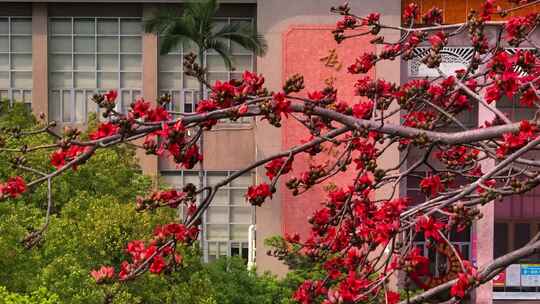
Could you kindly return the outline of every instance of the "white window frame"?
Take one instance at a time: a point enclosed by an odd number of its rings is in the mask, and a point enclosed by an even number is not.
[[[213,201],[209,208],[216,207],[223,208],[227,208],[227,212],[228,222],[210,222],[206,210],[202,217],[201,231],[199,235],[199,239],[203,255],[203,261],[208,262],[223,256],[234,256],[238,255],[247,259],[248,247],[248,232],[249,226],[255,224],[255,209],[246,202],[245,204],[231,204],[232,200],[232,190],[240,190],[246,193],[248,186],[235,186],[228,184],[219,189],[227,191],[228,197],[228,204],[220,204]],[[170,176],[181,179],[179,183],[175,183],[180,189],[185,185],[186,181],[185,177],[187,173],[198,180],[198,171],[192,170],[164,170],[160,172],[162,176]],[[226,238],[220,239],[209,240],[207,236],[208,234],[208,225],[227,225]],[[232,208],[245,208],[250,211],[250,222],[232,222]],[[204,171],[204,183],[203,187],[209,186],[209,175],[218,175],[222,174],[223,179],[232,175],[236,171],[219,170]],[[231,231],[233,225],[242,225],[246,227],[246,239],[233,239]],[[216,246],[216,254],[211,254],[210,248]],[[245,173],[250,175],[250,184],[253,184],[253,173]],[[238,249],[237,253],[233,252]],[[182,208],[179,212],[183,212]]]
[[[180,45],[175,51],[171,51],[168,55],[176,55],[180,57],[180,61],[179,68],[163,69],[159,69],[158,77],[162,77],[167,73],[180,73],[181,77],[180,82],[182,84],[180,88],[171,88],[161,87],[161,82],[158,81],[159,91],[159,95],[169,94],[172,98],[171,104],[169,110],[180,112],[195,112],[199,97],[198,88],[185,88],[186,83],[183,65],[183,56],[191,52],[186,50],[184,45]],[[226,70],[208,70],[208,75],[221,73],[227,75],[227,79],[223,79],[225,82],[235,78],[239,79],[243,71],[235,71],[224,69]],[[237,56],[249,56],[250,68],[251,72],[255,70],[255,63],[256,57],[253,52],[247,51],[231,52],[233,60]],[[254,18],[248,17],[220,17],[214,19],[217,21],[224,21],[228,24],[235,21],[246,21],[254,25]],[[214,51],[204,52],[204,64],[206,67],[208,60],[208,56],[219,55]],[[248,118],[243,118],[236,121],[238,123],[250,124],[252,120]],[[208,98],[209,93],[209,89],[205,88],[204,98]],[[230,40],[227,40],[228,48],[231,49],[232,44]],[[159,60],[162,60],[161,55]]]
[[[80,105],[76,101],[76,94],[82,94],[87,98],[96,93],[103,93],[109,90],[113,89],[118,91],[117,110],[125,112],[131,103],[138,97],[143,95],[142,87],[143,77],[142,49],[143,45],[142,37],[143,33],[135,34],[126,34],[122,33],[122,22],[136,20],[142,22],[142,17],[117,17],[86,16],[57,17],[50,17],[48,25],[51,29],[51,22],[55,20],[68,20],[71,24],[71,33],[67,34],[51,34],[51,30],[48,37],[49,41],[53,38],[58,37],[71,37],[71,51],[61,52],[53,52],[50,47],[50,41],[48,53],[49,58],[55,55],[67,55],[71,56],[71,69],[63,70],[49,70],[50,79],[54,73],[71,73],[70,84],[67,88],[57,87],[49,85],[49,108],[54,107],[53,96],[56,93],[59,97],[58,103],[59,109],[53,112],[59,113],[61,122],[74,123],[87,123],[88,113],[93,112],[99,114],[97,108],[94,110],[88,108],[88,100]],[[86,88],[75,87],[75,73],[94,73],[95,86]],[[117,67],[114,71],[104,70],[100,70],[98,60],[99,55],[117,55]],[[86,52],[79,52],[75,51],[75,37],[90,37],[94,38],[94,50]],[[117,52],[107,52],[99,51],[98,40],[103,37],[113,37],[118,38]],[[121,47],[122,37],[141,37],[141,46],[140,51],[123,51]],[[117,73],[117,88],[107,88],[99,87],[99,80],[98,75],[101,73]],[[81,34],[75,33],[74,25],[76,20],[92,20],[94,23],[94,34]],[[122,55],[140,55],[141,59],[138,70],[123,70],[122,65]],[[116,20],[118,28],[116,34],[102,34],[98,33],[98,22],[104,20]],[[75,59],[76,55],[93,55],[94,61],[94,65],[92,69],[75,69]],[[141,87],[133,88],[128,88],[122,87],[122,77],[127,73],[138,73],[140,76]],[[64,97],[68,98],[74,112],[68,117],[64,117]],[[83,106],[82,119],[77,119],[76,114],[77,106]]]
[[[0,20],[7,20],[8,28],[7,34],[0,34],[0,38],[7,38],[8,44],[7,51],[0,51],[1,55],[8,55],[8,68],[4,70],[0,70],[1,73],[7,73],[9,85],[6,87],[0,87],[0,94],[1,98],[7,98],[10,100],[10,104],[17,101],[23,102],[27,104],[31,104],[32,96],[32,83],[30,87],[18,87],[14,86],[13,73],[29,73],[30,75],[31,82],[33,82],[32,77],[32,46],[28,52],[24,51],[12,51],[12,39],[18,37],[32,37],[32,31],[28,34],[13,34],[12,29],[12,24],[13,20],[23,20],[30,21],[30,25],[31,27],[32,17],[30,16],[0,16]],[[30,68],[24,69],[14,69],[12,59],[13,55],[30,55],[31,59],[31,64]]]

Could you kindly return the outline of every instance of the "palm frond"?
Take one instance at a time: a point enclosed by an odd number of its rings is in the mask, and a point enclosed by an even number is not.
[[[160,36],[160,40],[159,41],[160,45],[159,50],[161,55],[165,55],[169,53],[176,47],[180,45],[184,42],[192,40],[187,37],[188,36],[178,35],[169,35],[165,36]]]
[[[267,50],[267,43],[264,37],[255,31],[254,27],[248,23],[232,23],[227,25],[213,35],[212,34],[212,38],[216,39],[228,39],[238,44],[242,47],[250,51],[253,51],[256,55],[260,56],[264,56]]]
[[[218,39],[212,39],[207,41],[207,46],[209,50],[211,49],[216,51],[221,57],[223,59],[226,66],[229,71],[232,67],[232,60],[231,62],[232,55],[230,52],[226,43]]]
[[[185,41],[191,40],[197,44],[201,44],[202,42],[199,38],[196,22],[192,17],[185,15],[179,16],[169,9],[161,9],[153,17],[145,21],[145,32],[155,32],[159,34],[160,46],[160,54],[168,54],[172,49]]]
[[[162,32],[175,24],[182,21],[182,17],[171,10],[161,9],[156,12],[153,16],[144,20],[144,28],[145,32],[150,33],[158,33]]]
[[[184,16],[192,18],[195,22],[199,33],[202,36],[209,36],[211,32],[212,25],[215,21],[214,18],[219,8],[219,4],[217,0],[192,0],[186,3],[186,7],[184,12]]]

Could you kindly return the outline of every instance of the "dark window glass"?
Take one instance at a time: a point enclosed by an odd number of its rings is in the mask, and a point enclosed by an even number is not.
[[[470,228],[468,227],[462,231],[459,232],[455,231],[455,228],[452,232],[451,230],[450,240],[453,242],[470,242],[470,237],[471,235]]]
[[[515,223],[514,238],[514,250],[517,249],[521,248],[529,242],[531,238],[531,225],[528,223],[517,223],[516,225]]]
[[[495,223],[494,236],[494,257],[497,258],[507,253],[508,251],[508,224],[506,223]]]

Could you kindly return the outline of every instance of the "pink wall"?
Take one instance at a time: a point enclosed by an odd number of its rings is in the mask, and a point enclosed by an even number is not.
[[[338,90],[338,101],[345,101],[351,105],[360,99],[354,96],[354,83],[362,76],[347,74],[347,67],[353,62],[355,58],[366,52],[375,52],[374,46],[368,42],[373,36],[364,36],[346,41],[339,45],[334,41],[332,33],[333,25],[313,25],[305,26],[299,25],[290,27],[283,35],[283,80],[294,74],[299,73],[304,76],[306,89],[304,93],[322,89],[326,86],[324,80],[332,76],[337,79],[335,85]],[[312,215],[314,211],[318,209],[326,196],[322,186],[318,186],[311,189],[306,193],[297,197],[293,196],[283,183],[279,189],[282,196],[282,229],[284,233],[291,233],[298,232],[304,236],[309,232],[308,217]],[[285,150],[309,138],[309,134],[301,124],[292,119],[284,120],[282,131],[282,148]],[[319,156],[314,160],[305,156],[295,159],[292,176],[297,176],[308,169],[311,161],[320,164],[329,159],[328,154]],[[325,65],[321,58],[326,57],[332,49],[335,49],[342,66],[340,70]],[[353,169],[336,176],[331,181],[341,187],[349,184],[355,173]],[[374,78],[375,70],[369,72],[370,77]]]

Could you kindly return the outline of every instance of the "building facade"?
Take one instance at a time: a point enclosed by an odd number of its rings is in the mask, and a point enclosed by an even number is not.
[[[143,33],[142,20],[161,7],[182,11],[182,0],[40,1],[0,1],[0,97],[29,104],[35,113],[46,113],[49,118],[65,124],[85,125],[89,114],[98,111],[88,97],[97,92],[115,89],[119,91],[119,110],[125,110],[138,96],[154,102],[160,94],[169,93],[173,97],[172,108],[179,111],[193,112],[197,101],[198,83],[182,72],[182,55],[193,51],[192,45],[181,45],[169,54],[159,55],[159,38],[154,34]],[[210,81],[235,79],[243,70],[253,70],[263,74],[270,89],[279,90],[285,77],[299,72],[305,76],[307,89],[320,87],[329,79],[335,79],[342,98],[351,100],[355,98],[349,86],[355,79],[336,66],[323,61],[333,49],[340,60],[349,60],[368,50],[377,51],[366,39],[336,45],[330,32],[337,18],[329,13],[336,1],[294,0],[231,0],[222,2],[218,18],[220,23],[245,22],[254,24],[267,40],[269,47],[267,56],[259,58],[235,45],[229,45],[237,70],[227,70],[219,56],[210,52],[205,55]],[[248,257],[248,228],[256,224],[256,263],[259,270],[283,274],[288,270],[280,262],[266,254],[265,238],[293,231],[306,231],[308,217],[318,204],[322,191],[314,190],[300,197],[293,197],[281,187],[271,201],[256,210],[244,202],[244,194],[248,186],[265,178],[263,171],[257,170],[243,176],[220,191],[211,207],[204,216],[201,240],[205,260],[209,261],[221,256],[238,255]],[[288,121],[279,129],[250,119],[237,122],[224,122],[204,135],[204,184],[210,185],[257,160],[281,151],[299,141],[305,135],[300,126]],[[501,205],[484,207],[485,218],[479,224],[453,240],[472,260],[481,265],[517,246],[540,229],[540,208],[534,206],[536,191],[527,196],[511,198]],[[168,160],[138,153],[143,171],[161,182],[177,187],[189,182],[198,183],[198,169],[181,171]],[[380,62],[370,76],[401,84],[410,79],[434,76],[418,61],[404,62],[396,61]],[[476,294],[477,303],[491,303],[494,297],[497,301],[540,298],[539,287],[496,281],[495,292],[489,283]],[[380,12],[385,23],[399,25],[404,0],[380,0],[376,1],[351,1],[352,9],[359,15]],[[469,9],[479,6],[481,1],[423,1],[415,0],[424,11],[435,5],[445,9],[445,23],[463,22]],[[451,71],[467,62],[470,51],[462,43],[445,49],[443,67]],[[390,150],[379,160],[384,167],[396,166],[400,159],[398,150]],[[400,194],[416,196],[418,181],[409,180],[400,185]],[[489,114],[477,109],[466,119],[471,126],[489,119]],[[508,108],[517,115],[528,115],[513,102],[497,105]],[[387,40],[397,40],[399,33],[389,31]],[[537,258],[522,263],[540,262]],[[382,189],[381,196],[391,189]]]

